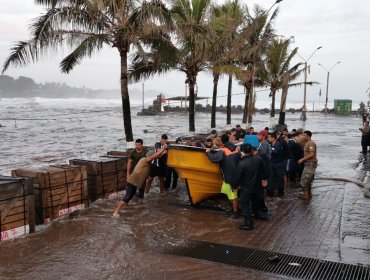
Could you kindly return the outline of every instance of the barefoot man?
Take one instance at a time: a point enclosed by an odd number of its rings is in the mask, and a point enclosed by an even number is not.
[[[118,217],[120,216],[119,212],[121,208],[122,208],[128,204],[135,194],[137,188],[143,186],[145,181],[149,174],[150,166],[151,161],[160,157],[166,153],[166,146],[164,144],[163,149],[159,149],[155,152],[150,150],[145,157],[140,159],[133,171],[129,176],[127,180],[126,189],[126,193],[122,200],[118,204],[113,214],[114,217]]]

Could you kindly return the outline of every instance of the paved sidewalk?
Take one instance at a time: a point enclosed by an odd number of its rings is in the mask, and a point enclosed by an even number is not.
[[[307,202],[296,198],[293,190],[283,199],[275,198],[269,201],[268,205],[272,213],[271,221],[255,221],[255,231],[248,232],[246,236],[250,242],[249,247],[276,251],[326,260],[337,261],[354,264],[360,263],[370,265],[370,199],[363,196],[362,189],[355,184],[330,181],[315,181],[313,185],[313,193],[312,200]]]

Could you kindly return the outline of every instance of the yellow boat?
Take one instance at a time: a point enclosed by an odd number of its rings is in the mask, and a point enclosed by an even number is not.
[[[167,162],[168,166],[174,168],[178,174],[179,178],[185,179],[189,194],[191,204],[195,205],[196,204],[212,196],[219,195],[223,179],[221,173],[219,164],[213,163],[208,159],[205,153],[205,149],[191,146],[177,145],[168,145],[168,157]]]

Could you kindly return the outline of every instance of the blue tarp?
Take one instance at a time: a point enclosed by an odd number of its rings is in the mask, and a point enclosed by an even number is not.
[[[243,144],[251,144],[253,148],[258,148],[259,144],[259,142],[257,136],[258,135],[245,135]]]

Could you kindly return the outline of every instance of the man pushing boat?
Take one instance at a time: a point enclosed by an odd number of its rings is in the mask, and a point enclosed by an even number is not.
[[[143,185],[149,174],[150,169],[150,165],[153,160],[158,158],[162,156],[163,154],[167,153],[166,149],[167,145],[164,144],[162,149],[157,149],[157,151],[149,151],[144,158],[141,158],[135,167],[132,173],[128,176],[126,186],[126,193],[122,200],[118,204],[113,214],[114,217],[118,217],[120,216],[119,212],[121,208],[125,207],[131,200],[134,196],[136,192],[137,188],[143,186]],[[141,199],[143,197],[138,197]]]
[[[221,149],[214,153],[211,153],[211,149],[209,148],[206,149],[206,156],[211,162],[220,164],[221,170],[223,177],[223,183],[221,187],[221,192],[227,195],[233,206],[233,213],[232,218],[239,218],[237,192],[232,190],[231,186],[233,175],[235,171],[241,156],[239,149],[233,144],[229,140],[229,136],[225,134],[221,135],[221,140],[223,145]]]

